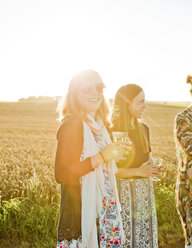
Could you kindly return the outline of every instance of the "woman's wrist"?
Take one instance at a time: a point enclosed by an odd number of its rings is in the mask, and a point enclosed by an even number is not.
[[[107,163],[107,160],[105,158],[103,153],[102,152],[101,150],[100,153],[100,154],[103,160],[103,162]]]
[[[139,168],[135,168],[135,176],[139,176]]]
[[[101,153],[99,153],[91,157],[91,164],[93,169],[94,169],[100,166],[100,164],[101,166],[104,161],[102,157]]]

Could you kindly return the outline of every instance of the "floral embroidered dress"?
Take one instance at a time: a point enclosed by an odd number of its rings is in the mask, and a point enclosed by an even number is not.
[[[107,171],[107,167],[106,163],[104,167],[103,165],[103,170],[105,181],[105,189],[106,193],[102,200],[102,210],[99,217],[98,216],[99,228],[99,238],[100,248],[107,248],[111,247],[112,248],[121,247],[120,223],[119,221],[117,205],[115,199],[115,198],[110,180]],[[105,141],[102,136],[99,132],[94,132],[94,136],[97,143],[101,151],[106,145]]]
[[[114,248],[121,247],[121,246],[120,224],[117,217],[118,216],[118,212],[111,185],[106,169],[103,169],[105,180],[105,188],[108,195],[108,196],[103,198],[102,201],[102,210],[98,220],[99,225],[98,228],[99,234],[98,232],[99,246],[101,248]],[[75,240],[74,238],[73,240],[69,242],[67,241],[57,242],[57,248],[84,248],[82,245],[81,239]]]
[[[178,167],[178,171],[176,187],[176,200],[177,210],[181,220],[182,226],[184,231],[185,241],[186,245],[192,245],[192,181],[187,174],[187,170],[192,167],[192,107],[189,107],[181,112],[176,116],[175,123],[176,146],[177,150],[177,154],[179,162]]]
[[[120,220],[116,201],[111,182],[109,176],[107,172],[108,168],[107,169],[108,164],[104,164],[102,170],[103,170],[105,191],[102,200],[102,207],[97,220],[98,243],[99,248],[113,248],[122,247],[121,242],[122,244],[122,238],[120,232]],[[57,248],[92,248],[90,247],[85,247],[83,246],[81,237],[80,236],[77,240],[73,238],[70,242],[66,240],[60,241],[62,242],[57,241]],[[107,144],[103,135],[102,136],[102,132],[91,129],[94,136],[96,142],[98,146],[99,150],[102,150]]]

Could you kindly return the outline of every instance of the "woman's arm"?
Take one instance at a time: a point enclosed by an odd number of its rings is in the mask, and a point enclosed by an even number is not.
[[[80,158],[83,147],[83,124],[81,120],[77,118],[73,117],[72,117],[68,119],[64,121],[64,122],[60,128],[57,135],[58,141],[55,162],[55,177],[57,182],[62,184],[69,175],[69,174],[73,174],[75,176],[80,177],[88,173],[93,170],[91,163],[91,158],[87,158],[87,159],[81,162],[80,163]]]
[[[120,168],[117,175],[118,178],[126,178],[138,176],[139,177],[150,177],[150,176],[154,177],[159,175],[160,173],[161,168],[154,166],[153,165],[151,159],[151,153],[149,156],[149,160],[141,164],[141,166],[137,168],[128,168],[124,169]]]
[[[126,178],[138,176],[137,174],[138,168],[120,168],[119,167],[118,172],[116,176],[119,178]]]

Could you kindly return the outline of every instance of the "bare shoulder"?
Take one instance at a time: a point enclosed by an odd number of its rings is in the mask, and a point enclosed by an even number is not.
[[[67,133],[65,132],[71,132],[73,129],[73,132],[78,132],[82,131],[83,125],[82,120],[79,118],[75,116],[69,116],[71,117],[67,117],[62,123],[57,132],[57,138],[59,138],[62,134],[63,132]]]

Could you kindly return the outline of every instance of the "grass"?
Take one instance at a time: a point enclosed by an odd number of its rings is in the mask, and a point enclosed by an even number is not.
[[[24,102],[10,103],[0,102],[0,120],[1,124],[0,129],[0,193],[0,247],[12,248],[13,247],[24,248],[29,247],[36,248],[56,247],[56,234],[59,206],[59,187],[56,183],[54,177],[54,158],[56,146],[56,131],[60,124],[56,121],[57,115],[55,111],[56,107],[56,103],[36,103]],[[154,156],[162,157],[164,161],[163,166],[164,168],[161,177],[161,181],[155,184],[156,203],[157,209],[159,229],[159,248],[179,248],[184,247],[183,233],[175,206],[175,199],[174,192],[177,166],[173,133],[173,126],[175,115],[182,110],[182,106],[169,106],[165,104],[149,104],[144,115],[144,120],[150,128],[152,152]]]

